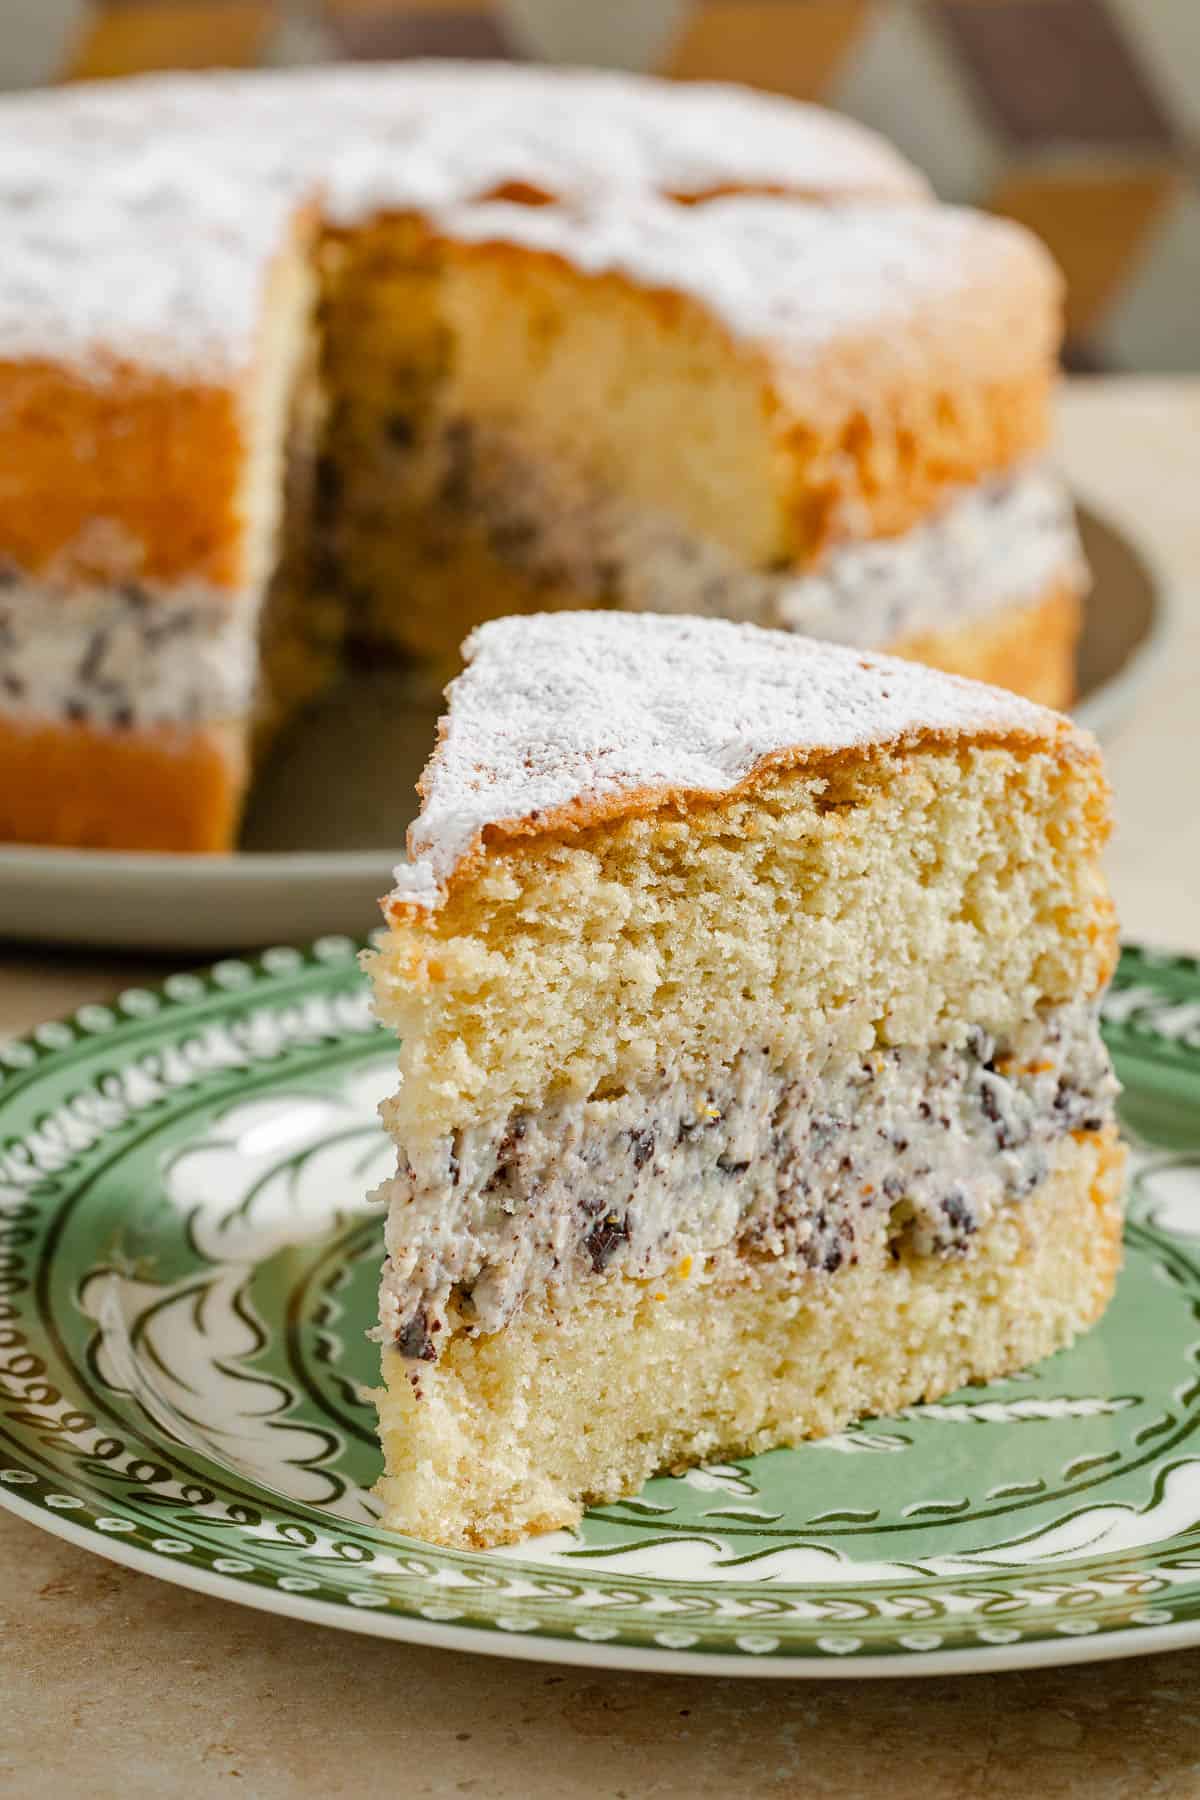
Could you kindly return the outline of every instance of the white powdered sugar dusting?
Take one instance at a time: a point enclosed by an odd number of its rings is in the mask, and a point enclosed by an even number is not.
[[[396,84],[407,72],[390,72],[392,89],[365,94],[357,73],[352,79],[357,106],[378,102],[373,131],[350,132],[351,142],[327,167],[328,206],[333,217],[349,221],[396,204],[432,206],[483,197],[512,183],[574,201],[642,190],[689,198],[737,185],[827,196],[866,194],[893,201],[929,199],[925,180],[884,140],[854,122],[824,110],[722,84],[671,83],[622,73],[492,66],[434,65],[409,81],[399,110]]]
[[[144,159],[97,167],[84,148],[58,154],[51,169],[32,146],[19,154],[0,144],[0,217],[5,221],[5,247],[0,279],[0,355],[6,362],[44,358],[100,381],[120,364],[192,378],[221,380],[249,364],[260,327],[268,270],[287,234],[296,201],[285,193],[247,192],[242,173],[211,157],[206,165],[182,146],[164,147]]]
[[[867,192],[895,201],[925,198],[924,182],[881,138],[825,112],[728,87],[679,87],[649,78],[515,67],[413,63],[389,67],[140,78],[9,98],[0,105],[0,212],[6,242],[0,276],[0,356],[12,360],[46,357],[100,379],[113,359],[172,374],[221,376],[244,366],[252,351],[267,267],[300,203],[316,198],[332,221],[349,225],[381,210],[446,207],[521,184],[574,202],[641,190],[688,196],[739,183],[832,195]]]
[[[501,202],[447,208],[438,221],[450,239],[484,245],[513,245],[559,257],[587,276],[620,275],[642,286],[688,296],[711,310],[736,337],[783,351],[793,366],[802,367],[827,353],[831,345],[886,332],[888,324],[944,318],[966,297],[981,324],[1000,306],[1021,305],[1027,328],[1015,348],[1000,334],[993,353],[1027,359],[1049,346],[1060,279],[1045,248],[1020,226],[963,208],[915,208],[856,202],[825,208],[779,199],[739,196],[681,209],[647,196],[636,208],[609,199],[586,210],[534,209]]]
[[[581,804],[592,809],[625,795],[662,793],[723,794],[734,788],[765,760],[942,736],[1004,734],[1042,741],[1073,729],[1057,715],[1011,694],[901,660],[738,623],[676,616],[593,612],[547,614],[494,620],[475,630],[464,648],[467,666],[448,691],[450,703],[439,744],[424,777],[424,804],[409,834],[410,863],[397,869],[392,904],[435,908],[456,865],[477,847],[486,828],[552,817]]]

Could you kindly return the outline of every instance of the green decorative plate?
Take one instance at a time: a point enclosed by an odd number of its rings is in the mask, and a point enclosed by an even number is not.
[[[580,1529],[494,1553],[453,1553],[380,1532],[369,1493],[379,1459],[361,1385],[375,1379],[369,1343],[383,1221],[365,1196],[391,1160],[373,1110],[391,1079],[392,1044],[372,1023],[349,939],[322,939],[308,953],[281,949],[126,994],[0,1047],[0,1500],[34,1522],[117,1561],[232,1600],[354,1630],[504,1655],[716,1673],[908,1674],[1121,1656],[1200,1640],[1200,964],[1128,949],[1106,1006],[1107,1033],[1126,1087],[1122,1116],[1134,1150],[1124,1275],[1104,1324],[1077,1346],[1023,1375],[799,1448],[651,1482],[637,1499],[592,1511]]]

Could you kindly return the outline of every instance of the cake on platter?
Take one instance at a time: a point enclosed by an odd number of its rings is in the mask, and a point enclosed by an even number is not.
[[[1053,271],[1018,228],[934,207],[923,180],[876,136],[818,109],[741,90],[563,70],[413,64],[268,75],[159,78],[72,88],[0,103],[0,208],[7,248],[0,288],[0,841],[197,851],[231,847],[252,767],[277,729],[359,652],[381,649],[439,683],[465,630],[493,614],[566,605],[726,613],[909,653],[1064,703],[1084,573],[1062,493],[1041,463],[1060,311]],[[498,348],[516,359],[508,384],[487,361]],[[589,366],[574,409],[564,390]]]
[[[378,1014],[400,1034],[401,1085],[383,1113],[396,1145],[380,1300],[383,1523],[437,1542],[486,1546],[577,1521],[583,1504],[631,1494],[655,1471],[782,1445],[1018,1369],[1067,1343],[1104,1311],[1119,1265],[1122,1153],[1113,1124],[1116,1085],[1098,1029],[1098,1002],[1115,962],[1115,922],[1098,861],[1108,830],[1108,792],[1095,742],[1063,717],[1007,693],[903,661],[733,622],[597,611],[496,619],[476,630],[454,685],[371,970]]]

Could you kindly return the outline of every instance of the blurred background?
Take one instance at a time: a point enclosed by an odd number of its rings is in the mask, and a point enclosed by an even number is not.
[[[321,61],[439,55],[592,63],[692,78],[734,79],[834,106],[882,130],[928,173],[944,198],[981,205],[1022,220],[1049,243],[1069,277],[1067,365],[1079,372],[1200,370],[1200,0],[0,0],[0,86],[20,87],[170,68],[289,66]]]

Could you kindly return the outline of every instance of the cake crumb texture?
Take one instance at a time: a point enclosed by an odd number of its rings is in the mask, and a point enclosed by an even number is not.
[[[567,457],[638,503],[660,506],[753,565],[808,557],[841,535],[898,534],[918,523],[946,491],[1012,465],[1044,444],[1061,321],[1061,281],[1048,253],[1023,229],[963,209],[862,206],[819,207],[739,196],[690,209],[658,203],[577,211],[500,205],[455,210],[445,216],[446,310],[456,341],[450,409],[497,425],[519,420],[523,442],[546,455]]]
[[[1111,1117],[1115,1089],[1095,1010],[1116,958],[1115,921],[1099,863],[1109,826],[1108,790],[1094,740],[1052,712],[947,674],[731,623],[609,613],[495,621],[474,634],[470,668],[453,686],[412,843],[417,862],[372,962],[377,1011],[401,1036],[400,1087],[381,1112],[398,1149],[381,1294],[385,1519],[397,1528],[453,1542],[492,1543],[575,1520],[583,1503],[631,1492],[659,1468],[791,1442],[1012,1370],[1057,1348],[1100,1314],[1116,1273],[1121,1155]],[[887,1069],[896,1085],[859,1153],[850,1126]],[[1065,1007],[1083,1056],[1054,1066]],[[978,1081],[978,1107],[940,1098],[939,1069],[959,1094]],[[1003,1096],[1006,1081],[1031,1080],[1020,1122]],[[961,1125],[980,1154],[968,1167],[955,1154]],[[691,1157],[702,1180],[672,1182]]]

